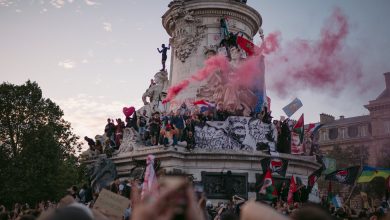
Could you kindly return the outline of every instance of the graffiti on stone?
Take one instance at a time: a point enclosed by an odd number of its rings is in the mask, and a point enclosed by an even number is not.
[[[199,126],[195,126],[195,139],[197,148],[211,150],[239,150],[252,151],[257,149],[259,145],[267,145],[271,151],[274,151],[275,146],[275,142],[277,139],[277,132],[275,126],[272,124],[267,124],[262,122],[258,119],[249,117],[234,116],[230,116],[223,122],[208,122],[203,127]]]

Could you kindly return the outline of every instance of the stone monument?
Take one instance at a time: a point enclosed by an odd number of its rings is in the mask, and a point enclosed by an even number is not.
[[[274,152],[278,134],[274,124],[265,122],[260,119],[247,116],[248,110],[244,108],[242,116],[230,116],[224,121],[208,121],[205,125],[195,127],[195,148],[190,152],[180,145],[175,147],[154,146],[148,147],[141,144],[139,136],[135,130],[126,128],[121,146],[111,159],[115,163],[119,177],[129,177],[140,178],[143,164],[149,154],[153,154],[156,158],[160,168],[167,173],[185,174],[193,177],[194,181],[203,185],[209,199],[230,199],[234,195],[238,195],[244,198],[254,198],[258,196],[258,187],[264,173],[260,161],[267,158],[271,161],[276,158],[274,177],[275,181],[286,181],[293,175],[307,182],[308,176],[321,167],[314,156],[299,156]],[[262,18],[258,12],[246,4],[246,1],[221,0],[174,0],[168,4],[169,10],[162,16],[162,24],[170,36],[171,54],[171,64],[169,78],[166,70],[155,73],[154,81],[142,96],[145,106],[138,111],[146,110],[149,114],[155,111],[161,111],[161,102],[166,94],[169,86],[174,85],[189,77],[195,72],[203,67],[205,59],[220,52],[226,47],[220,44],[226,34],[221,23],[226,22],[230,32],[234,34],[239,32],[247,39],[251,41],[262,25]],[[224,99],[223,94],[229,93],[230,85],[221,83],[221,77],[215,74],[198,84],[193,83],[174,100],[178,106],[185,102],[192,104],[194,100],[201,98],[217,101]],[[242,88],[235,100],[244,107],[254,106],[256,95],[250,90]],[[234,67],[243,54],[234,46],[225,51],[230,59],[230,63]],[[286,166],[287,171],[283,176],[277,171]],[[264,147],[275,153],[271,154],[263,151]],[[262,68],[264,72],[264,56],[261,56]],[[92,159],[85,163],[93,163]]]

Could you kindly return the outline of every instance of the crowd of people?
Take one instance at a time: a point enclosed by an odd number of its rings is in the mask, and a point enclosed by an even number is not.
[[[129,206],[124,210],[122,218],[114,217],[106,210],[94,207],[94,203],[100,194],[92,194],[90,189],[85,185],[79,189],[74,185],[68,191],[68,195],[61,199],[58,203],[49,201],[41,202],[33,207],[27,204],[15,204],[10,210],[0,205],[0,220],[58,220],[73,219],[82,220],[105,219],[132,220],[179,219],[202,220],[229,220],[242,219],[246,220],[259,219],[285,219],[308,220],[357,219],[367,220],[390,219],[389,210],[389,204],[384,202],[378,207],[373,207],[368,209],[356,210],[352,209],[345,205],[339,208],[335,208],[332,204],[326,203],[319,204],[309,203],[301,203],[295,202],[290,204],[280,199],[270,202],[247,200],[239,196],[235,195],[228,201],[222,202],[211,202],[204,193],[199,193],[188,180],[168,186],[164,186],[160,185],[160,190],[158,194],[151,194],[141,197],[141,192],[142,184],[137,180],[132,181],[116,179],[107,189],[114,193],[130,199]]]
[[[177,111],[163,112],[154,112],[149,116],[145,109],[140,114],[136,112],[130,117],[126,117],[124,121],[119,118],[114,121],[113,119],[107,119],[107,123],[104,129],[104,135],[109,138],[104,141],[87,137],[84,138],[88,144],[90,150],[100,154],[105,153],[110,156],[114,151],[119,149],[122,141],[125,128],[131,128],[139,133],[141,141],[144,146],[154,146],[158,145],[171,146],[175,146],[179,144],[186,147],[188,151],[194,150],[195,142],[195,126],[204,126],[207,121],[224,121],[230,116],[243,116],[243,111],[239,109],[233,112],[225,109],[222,103],[204,108],[196,108],[191,111],[184,102]],[[259,119],[266,123],[271,123],[272,118],[266,107],[262,112],[255,114],[254,112],[251,116]],[[281,133],[279,121],[274,119],[274,123]]]

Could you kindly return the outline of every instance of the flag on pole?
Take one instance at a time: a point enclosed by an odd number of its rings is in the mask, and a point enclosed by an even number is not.
[[[324,174],[328,174],[334,172],[336,169],[336,159],[331,158],[327,157],[323,157],[323,162],[325,166],[325,169]]]
[[[303,113],[293,128],[292,132],[291,133],[291,154],[303,154],[304,152],[303,146],[304,130],[304,115]]]
[[[300,99],[296,98],[293,101],[283,108],[283,110],[289,118],[290,117],[297,111],[297,110],[303,106],[303,105]]]
[[[155,156],[151,155],[148,155],[146,162],[147,162],[147,166],[145,172],[144,180],[142,188],[141,197],[142,200],[144,198],[146,194],[151,194],[157,196],[158,192],[158,183],[154,168],[154,164]]]
[[[302,114],[297,122],[294,126],[293,128],[293,132],[297,133],[298,135],[299,133],[300,142],[303,143],[304,133],[304,114]]]
[[[382,177],[386,179],[387,178],[390,176],[390,168],[384,168],[374,167],[364,166],[361,174],[357,181],[359,183],[364,183],[372,181],[375,177]]]
[[[265,170],[271,169],[271,174],[276,173],[282,176],[285,176],[287,170],[288,164],[288,160],[280,158],[270,158],[268,157],[261,160],[262,169]]]
[[[252,91],[257,98],[256,104],[254,107],[254,112],[256,113],[260,113],[263,109],[264,106],[266,106],[268,100],[266,91],[265,74],[265,58],[266,57],[262,56],[257,57],[258,61],[256,68],[254,68],[253,79],[253,88],[251,88]]]
[[[215,107],[215,104],[204,100],[202,100],[204,99],[193,102],[193,104],[199,107],[200,111],[200,112],[204,112],[210,109]]]
[[[351,185],[355,183],[355,181],[358,176],[360,168],[360,166],[352,166],[354,167],[350,167],[343,169],[337,170],[327,175],[326,174],[325,180],[329,180],[338,182],[343,184],[347,184]]]
[[[330,180],[329,182],[328,189],[327,202],[328,204],[331,203],[333,196],[332,189],[332,185]]]
[[[252,56],[253,55],[258,51],[261,49],[254,44],[254,43],[247,39],[241,36],[237,36],[237,45],[240,46],[241,49],[245,51],[248,56]]]
[[[287,200],[288,204],[292,204],[294,201],[294,197],[293,199],[294,194],[297,190],[297,186],[295,182],[294,176],[292,176],[290,181],[290,185],[289,189],[288,196]]]
[[[322,173],[323,169],[322,166],[321,168],[313,172],[308,178],[308,186],[310,189],[313,188],[315,184],[320,177]]]
[[[316,133],[324,124],[318,123],[310,123],[308,126],[308,128],[306,130],[307,133],[311,135]]]
[[[337,208],[338,208],[342,207],[342,203],[340,198],[339,195],[337,195],[333,197],[331,201],[332,201],[333,205]]]
[[[259,193],[265,195],[265,200],[271,201],[277,198],[277,192],[276,188],[273,184],[273,180],[272,178],[271,171],[272,170],[268,169],[265,174],[263,184],[261,188]]]

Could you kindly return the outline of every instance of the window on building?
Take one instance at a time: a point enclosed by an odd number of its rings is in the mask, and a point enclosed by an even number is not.
[[[390,121],[385,121],[384,124],[384,133],[386,134],[390,134]]]
[[[370,122],[368,125],[368,134],[372,135],[370,134],[372,134],[372,127]]]
[[[334,140],[337,139],[338,135],[338,128],[333,128],[329,129],[329,138],[330,140]]]
[[[321,138],[320,136],[321,140],[322,141],[326,141],[327,139],[327,134],[326,130],[322,131],[321,132]]]
[[[367,126],[361,126],[360,129],[360,136],[363,137],[367,136],[367,132],[368,134],[367,130]]]
[[[348,127],[348,136],[352,138],[357,137],[358,135],[358,127],[356,126],[352,126]]]
[[[338,129],[340,130],[340,138],[343,139],[347,138],[347,133],[346,135],[347,131],[346,133],[346,128],[342,128]]]

